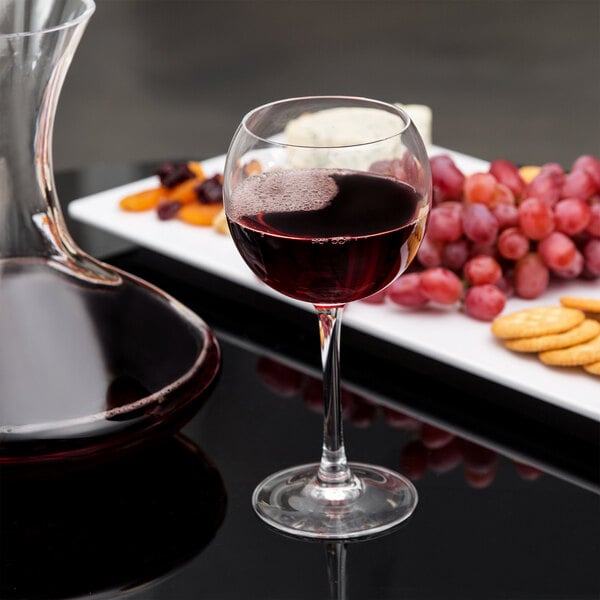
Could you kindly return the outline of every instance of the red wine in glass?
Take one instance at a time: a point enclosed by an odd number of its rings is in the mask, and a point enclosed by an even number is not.
[[[338,305],[361,299],[373,294],[385,287],[404,271],[412,259],[423,234],[425,217],[419,213],[420,197],[410,185],[393,178],[369,173],[334,170],[298,170],[294,171],[275,171],[247,179],[235,190],[236,216],[228,220],[231,234],[240,253],[253,272],[268,285],[288,296],[318,305]],[[277,210],[252,211],[263,204],[276,206]]]

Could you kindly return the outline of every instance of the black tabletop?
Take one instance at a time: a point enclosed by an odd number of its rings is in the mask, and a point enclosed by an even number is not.
[[[600,436],[599,423],[400,348],[391,346],[346,327],[342,334],[342,375],[346,401],[345,440],[350,460],[379,464],[405,473],[416,485],[420,501],[413,516],[398,530],[376,539],[349,543],[305,542],[272,532],[255,515],[249,501],[255,485],[274,470],[319,460],[322,428],[319,388],[319,349],[316,316],[144,249],[124,244],[66,219],[75,241],[102,259],[158,285],[200,315],[216,334],[222,353],[221,372],[210,394],[180,431],[99,464],[80,465],[13,479],[3,487],[3,526],[8,525],[14,562],[4,568],[3,598],[119,597],[174,600],[347,598],[352,599],[596,599],[600,597]],[[108,167],[58,174],[57,187],[64,206],[71,200],[151,173],[153,164],[136,168]]]

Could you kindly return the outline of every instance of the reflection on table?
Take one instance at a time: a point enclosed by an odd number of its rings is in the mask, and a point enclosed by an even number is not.
[[[110,594],[111,599],[135,588],[154,585],[203,551],[211,542],[223,520],[226,508],[226,494],[220,474],[198,447],[182,436],[165,439],[107,461],[57,463],[38,466],[15,466],[3,468],[0,492],[0,596],[4,599],[53,599]]]
[[[342,388],[343,418],[355,427],[368,428],[380,414],[390,428],[403,430],[411,434],[409,440],[402,449],[397,466],[398,470],[414,482],[420,480],[427,472],[442,475],[462,466],[465,483],[473,489],[483,489],[492,485],[496,475],[499,456],[497,452],[430,423],[419,420],[395,408],[380,405],[346,388]],[[302,402],[308,410],[321,414],[323,409],[322,384],[319,379],[269,356],[261,356],[257,362],[257,375],[266,387],[283,398],[295,398]],[[524,480],[535,481],[542,475],[542,471],[535,466],[508,458],[512,462],[518,475]]]

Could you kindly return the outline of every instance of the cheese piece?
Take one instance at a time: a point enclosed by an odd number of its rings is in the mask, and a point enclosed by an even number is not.
[[[305,114],[288,122],[284,133],[286,143],[295,147],[288,148],[288,161],[296,168],[341,168],[367,170],[372,163],[379,160],[387,160],[401,156],[401,143],[398,135],[405,127],[404,122],[399,116],[376,109],[357,107],[339,107]],[[382,140],[372,145],[364,142]],[[315,151],[315,146],[323,148]],[[354,146],[350,151],[346,146]]]
[[[432,111],[429,106],[421,104],[409,104],[405,105],[398,103],[396,105],[405,110],[410,117],[418,131],[426,147],[429,148],[432,144]]]
[[[304,114],[288,122],[284,132],[285,143],[295,147],[288,149],[288,160],[294,168],[347,168],[361,170],[366,170],[376,161],[393,159],[401,157],[403,152],[401,140],[399,134],[405,127],[404,121],[400,116],[377,109],[360,107],[341,107]],[[426,146],[431,143],[431,109],[423,105],[398,105],[406,111],[423,137]],[[355,146],[350,151],[343,146]],[[314,150],[315,146],[322,147],[322,150]],[[367,141],[377,142],[372,144],[364,144]]]

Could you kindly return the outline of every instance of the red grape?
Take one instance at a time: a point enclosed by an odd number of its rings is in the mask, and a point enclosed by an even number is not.
[[[509,227],[501,232],[497,244],[498,250],[501,256],[510,260],[518,260],[528,252],[530,248],[530,241],[522,232],[518,227]]]
[[[590,210],[590,220],[587,227],[586,227],[585,231],[596,237],[600,237],[600,202],[591,205]]]
[[[596,192],[596,185],[594,180],[588,172],[582,169],[578,169],[570,172],[566,177],[562,188],[561,195],[562,198],[576,197],[585,200],[591,197]]]
[[[559,201],[554,208],[554,216],[556,229],[569,235],[573,235],[585,230],[591,219],[591,211],[590,207],[585,201],[578,198],[569,198]]]
[[[372,172],[397,178],[405,181],[406,177],[405,172],[399,159],[394,159],[392,160],[385,160],[377,161],[370,165],[369,170]]]
[[[525,184],[516,166],[510,161],[503,159],[497,159],[491,162],[489,171],[496,179],[499,183],[508,187],[516,197],[521,196],[525,188]]]
[[[565,177],[565,173],[563,167],[558,163],[554,162],[550,162],[543,165],[540,170],[539,174],[544,176],[548,176],[556,182],[561,187]]]
[[[446,244],[443,250],[442,261],[442,266],[455,271],[460,271],[470,256],[470,252],[469,245],[466,239],[463,238],[454,242],[450,242]]]
[[[497,253],[497,246],[493,243],[489,244],[481,243],[470,243],[470,257],[481,255],[496,257]]]
[[[589,272],[594,275],[600,275],[600,239],[592,238],[586,244],[583,249],[583,254],[585,261],[585,265],[588,271]]]
[[[483,204],[487,206],[491,206],[493,202],[497,183],[496,179],[491,173],[475,173],[470,175],[465,179],[463,188],[464,194],[464,198],[466,202]]]
[[[572,166],[572,171],[582,169],[590,175],[594,181],[597,190],[600,190],[600,160],[592,155],[582,155],[576,159]]]
[[[549,173],[540,172],[532,181],[527,188],[525,197],[533,197],[537,198],[551,207],[553,207],[559,199],[561,194],[562,182],[557,179],[553,174]]]
[[[494,243],[497,237],[499,227],[498,222],[488,207],[482,204],[475,203],[467,205],[463,210],[462,216],[464,232],[467,238],[474,242],[484,244],[490,244]]]
[[[447,210],[451,210],[456,211],[459,215],[462,211],[463,207],[463,203],[461,201],[450,200],[438,203],[437,207]]]
[[[571,263],[567,266],[563,268],[559,269],[554,268],[552,271],[553,274],[563,279],[572,279],[577,277],[582,274],[585,266],[585,260],[582,253],[576,249],[574,257]]]
[[[448,269],[442,267],[428,269],[421,274],[421,283],[420,287],[423,295],[435,302],[447,305],[455,303],[461,298],[463,290],[463,286],[459,277],[453,272]]]
[[[499,263],[492,257],[485,255],[479,255],[472,258],[464,265],[464,272],[465,276],[470,283],[474,285],[493,284],[501,278],[502,274],[502,269]]]
[[[447,200],[455,200],[459,201],[462,199],[463,185],[465,178],[464,174],[460,171],[451,158],[447,155],[439,155],[431,158],[430,163],[434,193],[434,199],[435,203]]]
[[[428,268],[437,267],[442,264],[443,251],[444,247],[443,243],[434,240],[426,234],[417,252],[416,258],[422,266]]]
[[[442,242],[451,242],[460,239],[463,232],[460,207],[457,203],[452,203],[448,202],[439,205],[433,208],[430,213],[427,232],[429,237],[434,240]],[[450,206],[449,204],[457,204],[459,209]]]
[[[526,299],[533,299],[539,297],[546,289],[548,285],[550,276],[549,270],[537,252],[530,252],[517,261],[515,265],[514,278],[515,293],[520,297]]]
[[[504,293],[505,297],[509,297],[513,295],[514,291],[513,280],[514,274],[514,270],[511,266],[505,270],[502,276],[494,285]]]
[[[492,208],[499,205],[505,205],[512,206],[516,204],[515,196],[508,186],[501,184],[497,184],[495,190],[493,199],[491,204]]]
[[[516,205],[506,204],[498,204],[493,207],[492,212],[498,223],[500,230],[504,229],[504,228],[518,225],[518,209]]]
[[[402,275],[387,288],[388,297],[393,302],[399,305],[407,307],[418,307],[427,304],[428,299],[423,293],[421,289],[421,275],[418,273],[407,273]]]
[[[563,269],[571,265],[575,257],[576,247],[573,241],[564,233],[555,231],[551,233],[539,242],[537,249],[540,256],[546,265],[552,269]]]
[[[491,321],[502,312],[506,303],[506,296],[499,288],[491,284],[484,284],[482,285],[474,285],[467,290],[464,300],[464,308],[467,315],[482,321]]]
[[[519,225],[524,234],[529,238],[533,240],[538,240],[542,239],[551,233],[554,228],[554,218],[552,209],[543,201],[535,197],[529,197],[522,202],[518,209]]]

